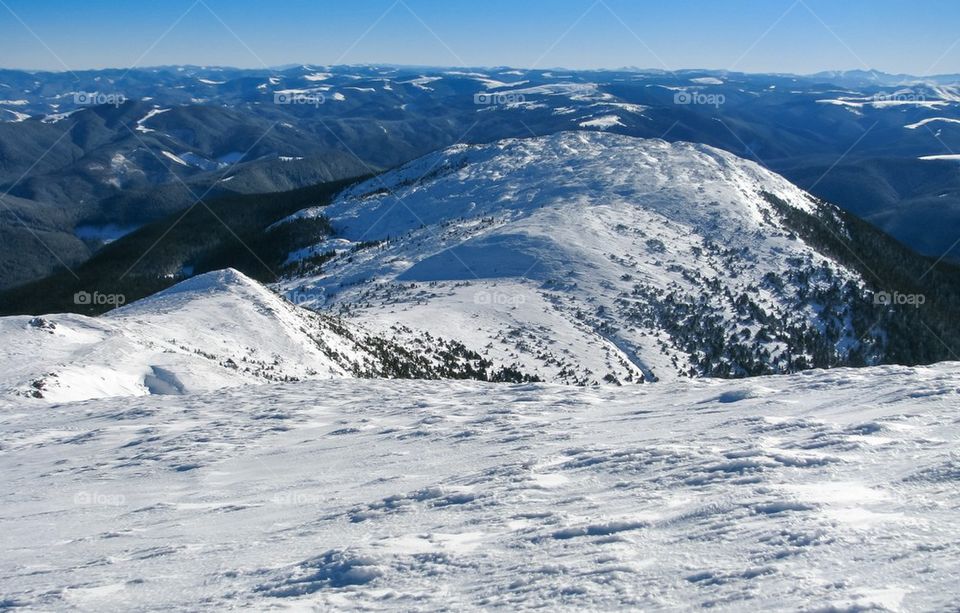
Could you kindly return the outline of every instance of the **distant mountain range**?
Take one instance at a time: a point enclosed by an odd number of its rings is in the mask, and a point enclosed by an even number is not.
[[[0,194],[6,193],[0,212],[0,287],[11,287],[84,262],[111,240],[185,209],[197,201],[241,194],[270,193],[379,172],[459,142],[479,144],[577,130],[704,143],[761,163],[815,194],[867,220],[925,255],[960,260],[960,176],[954,151],[960,151],[960,79],[950,75],[918,78],[867,71],[824,73],[809,76],[757,75],[712,71],[590,71],[412,68],[376,66],[294,66],[268,70],[188,67],[48,73],[0,70]]]

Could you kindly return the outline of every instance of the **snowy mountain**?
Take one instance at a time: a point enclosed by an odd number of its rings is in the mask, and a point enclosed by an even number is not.
[[[287,302],[235,271],[208,273],[95,320],[76,315],[0,319],[4,392],[62,401],[116,395],[202,391],[243,383],[335,376],[473,379],[504,382],[547,381],[575,384],[647,382],[697,376],[741,377],[847,365],[930,363],[947,359],[958,340],[953,314],[960,303],[960,280],[946,277],[892,240],[753,163],[708,146],[639,139],[611,134],[579,132],[475,146],[458,146],[423,157],[395,171],[346,187],[350,182],[220,208],[224,217],[179,220],[120,240],[80,272],[85,276],[49,287],[49,294],[85,288],[121,295],[165,286],[162,280],[230,264],[230,249],[240,235],[244,257],[258,274],[266,267],[284,275],[275,287]],[[141,257],[159,243],[150,260],[154,275],[124,280],[125,257]],[[239,219],[245,225],[215,241],[224,219]],[[922,297],[924,304],[888,300],[891,296]]]
[[[0,295],[5,312],[39,313],[36,304],[67,304],[103,315],[0,316],[0,610],[489,610],[960,610],[957,503],[960,363],[941,361],[960,352],[960,269],[933,264],[862,220],[803,191],[778,174],[719,147],[636,137],[674,130],[743,140],[712,113],[675,100],[679,93],[728,95],[763,152],[804,150],[799,134],[831,134],[805,125],[810,112],[845,132],[880,113],[918,144],[932,125],[949,132],[960,93],[948,83],[926,83],[937,100],[878,100],[866,85],[890,83],[889,76],[854,73],[822,76],[849,84],[838,89],[779,75],[775,84],[724,72],[561,74],[546,71],[428,72],[414,69],[300,67],[267,72],[177,68],[124,72],[118,77],[144,94],[162,80],[165,97],[73,110],[65,89],[92,86],[0,70],[15,123],[0,118],[0,154],[79,128],[15,194],[9,218],[32,212],[22,229],[54,238],[76,269]],[[149,202],[179,211],[165,172],[203,186],[223,164],[240,192],[134,230],[110,216]],[[73,226],[91,211],[112,222],[110,243],[86,262]],[[288,132],[268,139],[247,167],[231,151],[266,121]],[[155,147],[168,162],[137,189],[113,178],[143,170]],[[33,260],[20,233],[6,233],[2,251],[23,252],[0,272],[13,274]],[[780,122],[774,139],[744,117],[769,101]],[[93,185],[117,198],[88,200],[84,215],[59,208]],[[481,144],[450,146],[476,116]],[[789,87],[803,87],[805,103],[790,117],[779,112],[797,99]],[[367,163],[414,160],[380,176]],[[951,195],[935,172],[922,188]],[[883,149],[890,139],[860,133],[866,145]],[[296,187],[308,188],[250,196],[261,186]],[[18,156],[9,155],[0,173],[17,173]],[[315,181],[362,171],[364,180]],[[93,172],[78,186],[75,164]],[[941,171],[955,162],[917,160]],[[323,96],[324,113],[303,103]]]
[[[575,388],[546,385],[498,386],[466,382],[322,381],[258,386],[196,396],[97,400],[33,410],[0,399],[0,508],[3,550],[0,560],[0,608],[39,610],[544,610],[956,611],[959,607],[960,527],[957,517],[960,363],[924,368],[881,367],[733,381],[685,381],[654,386]]]
[[[381,377],[460,378],[485,373],[483,364],[457,345],[434,339],[435,352],[412,355],[409,350],[331,317],[298,308],[235,270],[224,270],[192,278],[154,296],[95,318],[69,314],[38,317],[0,317],[0,338],[4,339],[0,359],[0,397],[35,398],[61,402],[116,396],[188,394],[254,383],[349,377]]]
[[[569,383],[632,382],[704,375],[729,377],[796,371],[802,368],[880,363],[889,357],[893,332],[885,325],[892,305],[875,303],[873,287],[854,266],[814,244],[806,225],[823,222],[831,235],[848,232],[836,208],[822,203],[759,165],[707,146],[580,132],[476,146],[455,146],[348,189],[331,206],[306,209],[282,222],[293,225],[326,216],[336,232],[334,238],[290,254],[287,280],[279,287],[301,304],[331,310],[382,333],[413,339],[428,333],[460,341],[493,361],[548,380]]]
[[[50,251],[70,264],[94,255],[104,240],[181,211],[209,190],[209,196],[282,191],[393,167],[457,142],[485,143],[570,130],[608,131],[631,136],[705,143],[760,162],[814,193],[870,221],[925,255],[960,260],[955,229],[960,220],[960,176],[949,156],[960,149],[960,90],[957,75],[914,77],[858,71],[804,76],[697,70],[659,71],[580,71],[361,66],[298,66],[254,70],[183,66],[51,73],[0,70],[0,189],[29,205],[30,213],[8,223],[0,247],[0,289],[37,279],[61,269]],[[32,234],[58,233],[45,250]]]

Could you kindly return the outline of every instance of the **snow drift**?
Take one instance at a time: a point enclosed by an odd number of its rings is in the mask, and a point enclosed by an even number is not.
[[[336,609],[417,610],[455,609],[692,610],[953,611],[960,605],[955,569],[960,568],[960,527],[957,510],[960,461],[957,451],[960,363],[924,368],[881,367],[733,381],[691,381],[627,387],[513,386],[463,382],[325,380],[231,389],[204,395],[103,399],[27,412],[0,399],[0,520],[4,525],[0,580],[0,604],[34,610]]]

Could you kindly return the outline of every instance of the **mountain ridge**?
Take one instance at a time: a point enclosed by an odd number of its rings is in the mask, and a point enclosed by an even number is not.
[[[488,371],[490,366],[457,344],[433,338],[433,351],[420,355],[341,319],[299,308],[236,270],[227,269],[199,275],[158,293],[95,318],[70,314],[0,318],[0,335],[4,340],[4,350],[0,352],[0,397],[65,402],[121,396],[194,394],[244,385],[331,378],[470,378],[484,380],[512,375]]]
[[[376,359],[359,374],[408,378],[473,378],[490,381],[539,380],[580,385],[649,382],[691,377],[742,377],[819,368],[894,363],[913,365],[948,360],[959,342],[951,314],[960,304],[960,273],[945,264],[933,264],[861,221],[814,197],[755,163],[710,146],[581,131],[481,145],[459,145],[422,157],[390,173],[259,199],[225,201],[214,206],[237,234],[215,238],[205,217],[177,219],[117,240],[81,270],[82,279],[37,285],[31,291],[62,305],[56,293],[97,290],[133,299],[182,281],[179,291],[202,282],[182,278],[230,266],[267,281],[291,303],[346,322],[336,331],[370,330],[363,343]],[[135,307],[149,311],[175,299],[163,292]],[[880,302],[883,296],[923,298],[923,303]],[[211,246],[196,253],[193,243],[200,237]],[[147,262],[142,254],[161,239]]]
[[[402,325],[456,338],[472,347],[489,347],[491,360],[516,360],[520,368],[547,380],[571,383],[624,382],[686,376],[739,376],[788,372],[805,368],[881,363],[886,353],[884,333],[878,329],[886,306],[873,304],[878,289],[864,279],[862,271],[806,243],[768,194],[808,218],[817,218],[825,233],[845,232],[845,226],[825,224],[837,211],[758,165],[709,146],[639,139],[611,134],[572,132],[530,139],[514,139],[486,145],[452,147],[345,190],[331,205],[304,210],[285,220],[289,225],[323,216],[335,229],[333,238],[290,255],[293,260],[323,257],[319,266],[303,268],[277,287],[312,305],[340,313],[384,331]]]
[[[197,193],[271,192],[393,167],[458,142],[479,143],[576,129],[610,131],[630,136],[701,142],[759,161],[806,189],[859,215],[923,253],[957,261],[955,223],[960,217],[960,180],[954,160],[938,158],[960,148],[957,80],[947,76],[935,82],[906,82],[853,72],[818,78],[702,70],[634,72],[343,66],[299,66],[283,69],[238,70],[189,67],[32,75],[15,71],[0,71],[0,168],[0,189],[37,203],[35,230],[54,223],[58,232],[78,235],[89,243],[82,260],[103,245],[96,231],[111,223],[134,228],[190,206],[196,200],[179,181]],[[16,241],[21,252],[30,251],[43,267],[22,266],[11,260],[11,274],[0,276],[0,287],[15,285],[56,270],[56,262],[28,231],[20,229]],[[48,245],[61,259],[73,261],[72,247],[50,240]]]

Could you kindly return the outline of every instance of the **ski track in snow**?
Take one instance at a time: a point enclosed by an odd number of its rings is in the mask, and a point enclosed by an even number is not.
[[[720,610],[958,610],[960,456],[958,452],[960,372],[956,363],[920,368],[845,369],[736,381],[697,380],[646,386],[576,388],[542,384],[514,386],[450,382],[330,380],[236,388],[203,395],[138,397],[46,406],[28,401],[0,400],[3,555],[0,559],[0,607],[95,610],[163,610],[291,607],[393,609],[533,608],[674,610],[708,606]]]

